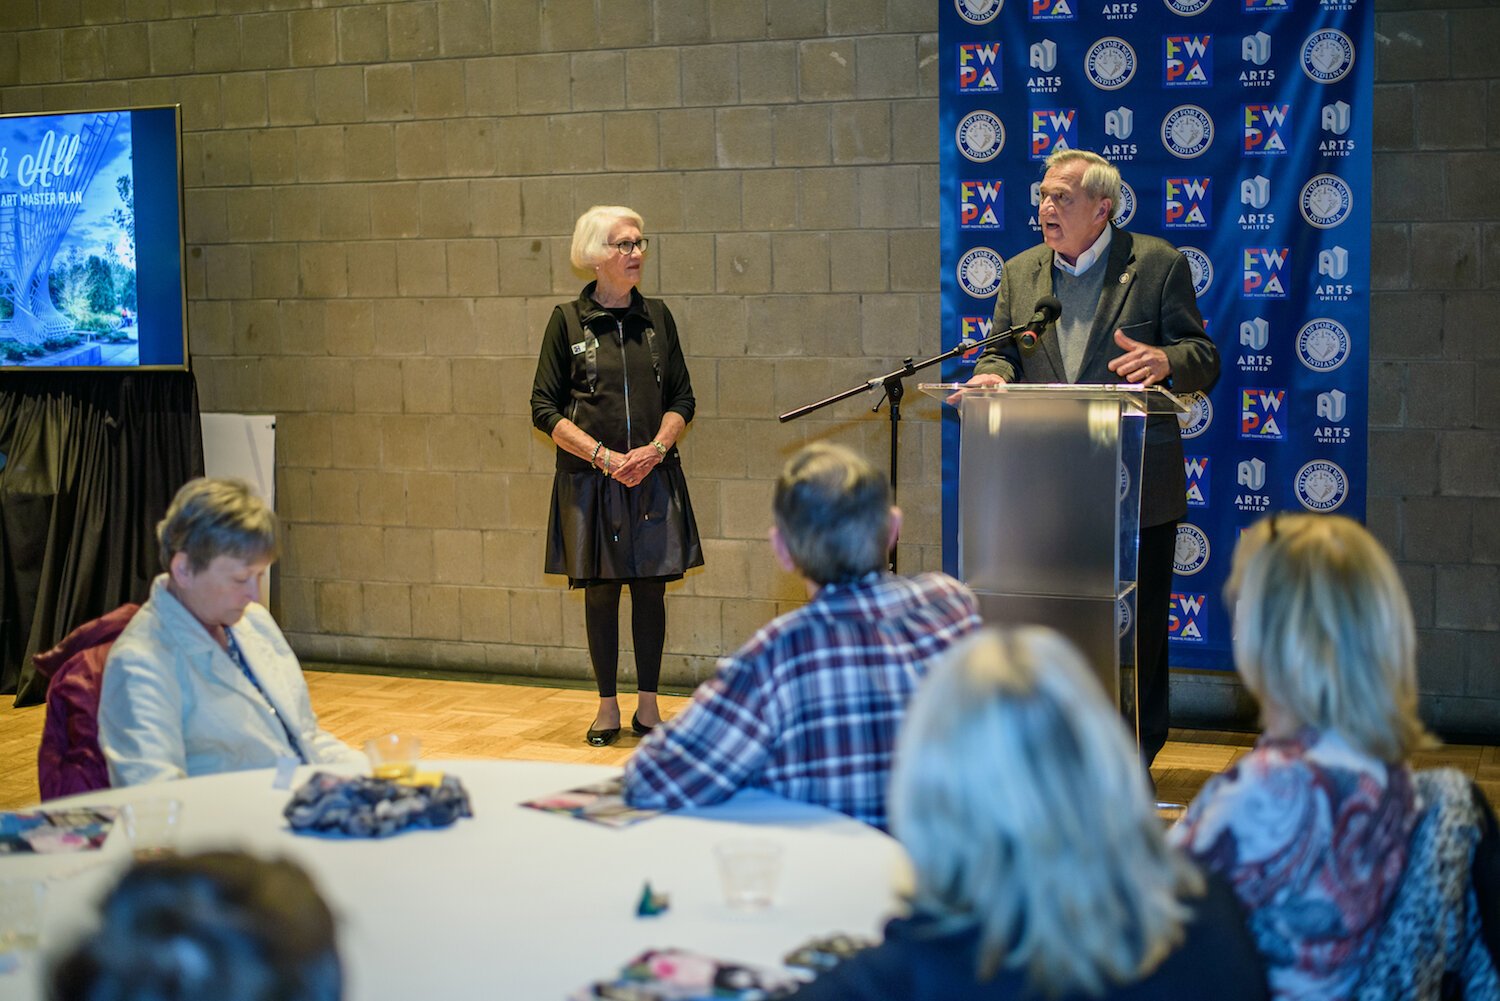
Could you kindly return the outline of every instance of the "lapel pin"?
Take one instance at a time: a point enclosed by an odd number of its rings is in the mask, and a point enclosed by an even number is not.
[[[1118,280],[1118,284],[1124,285],[1128,284],[1130,280],[1130,273],[1126,272],[1121,274]]]

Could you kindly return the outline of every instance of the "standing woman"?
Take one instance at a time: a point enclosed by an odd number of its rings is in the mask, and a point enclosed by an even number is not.
[[[568,575],[569,586],[584,588],[587,642],[600,696],[599,710],[585,737],[591,746],[607,746],[617,740],[622,722],[616,692],[619,645],[619,602],[622,585],[630,586],[639,703],[630,725],[638,737],[661,722],[656,697],[665,632],[665,585],[704,560],[675,441],[694,415],[695,401],[672,314],[661,300],[644,298],[637,289],[647,247],[640,214],[621,206],[593,206],[577,220],[570,254],[574,267],[597,275],[575,300],[555,307],[545,331],[531,397],[533,423],[558,445],[544,571]]]

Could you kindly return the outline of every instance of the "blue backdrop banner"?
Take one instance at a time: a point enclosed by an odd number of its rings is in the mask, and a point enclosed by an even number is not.
[[[1271,510],[1335,512],[1363,520],[1366,482],[1371,160],[1374,14],[1372,0],[939,0],[943,347],[988,335],[1003,261],[1040,241],[1036,212],[1042,160],[1059,147],[1092,149],[1118,165],[1126,183],[1115,220],[1127,229],[1162,236],[1180,247],[1192,266],[1200,307],[1224,362],[1213,391],[1188,397],[1192,412],[1182,418],[1189,512],[1179,529],[1171,631],[1174,666],[1229,669],[1231,624],[1221,596],[1238,530]],[[944,554],[950,573],[956,562],[958,440],[956,417],[944,415]],[[945,382],[968,379],[977,351],[942,372]]]

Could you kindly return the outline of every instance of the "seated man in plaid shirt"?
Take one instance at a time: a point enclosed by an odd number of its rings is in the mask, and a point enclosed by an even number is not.
[[[886,571],[888,553],[902,523],[884,478],[848,448],[816,443],[801,450],[785,466],[775,489],[771,545],[781,566],[804,577],[811,601],[765,626],[742,649],[721,661],[715,677],[698,688],[690,707],[646,737],[625,768],[625,798],[632,806],[666,809],[719,803],[742,787],[754,787],[831,808],[878,827],[886,827],[886,788],[898,730],[909,698],[937,656],[979,625],[975,598],[963,584],[939,572],[901,578]]]

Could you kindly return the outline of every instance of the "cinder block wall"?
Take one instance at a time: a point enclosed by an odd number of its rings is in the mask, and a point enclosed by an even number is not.
[[[884,461],[887,427],[867,396],[785,427],[774,415],[937,348],[936,0],[456,0],[340,3],[317,0],[9,0],[0,6],[0,105],[6,112],[179,102],[185,109],[192,347],[205,409],[278,414],[280,507],[289,528],[280,613],[304,658],[586,678],[580,600],[539,570],[553,447],[530,427],[527,400],[538,337],[552,304],[577,292],[565,250],[574,217],[593,202],[627,202],[643,212],[655,242],[645,284],[678,314],[700,408],[683,448],[709,563],[670,592],[667,682],[689,683],[801,591],[774,567],[763,540],[771,481],[782,459],[807,437],[834,437]],[[1500,48],[1500,14],[1488,0],[1377,0],[1377,99],[1370,524],[1399,557],[1421,626],[1423,711],[1442,727],[1500,735],[1500,337],[1500,201],[1491,193],[1500,170],[1500,89],[1491,54]],[[903,568],[939,565],[937,407],[913,392],[902,428]],[[1173,704],[1210,723],[1245,710],[1231,676],[1177,676]]]
[[[588,678],[580,597],[540,570],[555,450],[530,424],[528,395],[541,333],[552,306],[583,286],[566,260],[574,218],[591,203],[627,203],[643,213],[653,244],[643,289],[666,299],[681,327],[699,409],[681,448],[706,548],[706,567],[671,588],[665,681],[688,685],[803,591],[776,567],[765,542],[772,480],[786,456],[809,437],[840,439],[885,465],[887,423],[869,395],[786,426],[775,415],[937,349],[936,6],[913,0],[453,0],[434,2],[326,2],[322,0],[9,0],[0,7],[0,101],[5,111],[183,103],[191,345],[204,410],[277,414],[277,502],[287,530],[279,606],[284,629],[304,659]],[[913,389],[904,408],[901,501],[907,512],[902,568],[939,567],[937,406]]]

